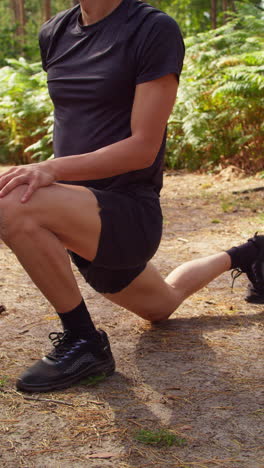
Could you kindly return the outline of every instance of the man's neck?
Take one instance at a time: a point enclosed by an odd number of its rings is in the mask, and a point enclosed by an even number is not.
[[[110,14],[123,0],[80,0],[81,9],[82,15],[82,21],[83,25],[90,25],[99,21]]]

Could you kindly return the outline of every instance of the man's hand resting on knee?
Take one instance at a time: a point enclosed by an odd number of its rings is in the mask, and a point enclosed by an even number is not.
[[[10,169],[2,175],[0,177],[0,196],[1,198],[5,196],[15,188],[20,185],[27,185],[28,187],[22,197],[20,202],[24,203],[28,201],[32,195],[38,188],[43,187],[50,185],[56,181],[54,172],[52,170],[52,165],[47,164],[45,161],[41,163],[36,163],[28,165],[14,167]]]

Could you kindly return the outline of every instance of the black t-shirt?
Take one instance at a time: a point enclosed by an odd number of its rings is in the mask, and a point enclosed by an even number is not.
[[[54,156],[60,157],[91,152],[129,137],[131,133],[130,121],[136,85],[173,73],[179,77],[182,67],[184,52],[183,40],[177,23],[166,14],[139,0],[123,0],[119,6],[109,15],[95,24],[83,26],[80,21],[80,5],[60,13],[43,25],[40,34],[40,44],[43,67],[47,72],[49,93],[54,104]],[[164,135],[163,142],[154,162],[150,167],[99,180],[73,182],[79,185],[107,190],[134,190],[156,197],[162,186],[162,174],[166,135]]]

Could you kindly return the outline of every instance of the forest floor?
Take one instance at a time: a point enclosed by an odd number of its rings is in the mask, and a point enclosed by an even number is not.
[[[97,326],[102,327],[109,335],[117,367],[115,375],[95,385],[80,384],[64,391],[41,394],[24,394],[16,391],[15,382],[18,375],[49,349],[47,333],[60,329],[58,319],[7,248],[0,243],[0,273],[1,303],[5,308],[0,317],[1,336],[0,351],[1,366],[0,389],[0,466],[10,468],[152,468],[264,468],[264,393],[263,380],[264,358],[264,337],[263,332],[264,306],[252,305],[243,300],[247,283],[244,275],[237,279],[232,293],[230,273],[224,274],[201,291],[189,298],[169,320],[159,325],[153,326],[130,313],[108,302],[86,285],[80,275],[76,272],[80,286]],[[245,241],[257,231],[263,232],[264,211],[263,202],[264,191],[251,190],[264,185],[263,180],[257,177],[246,177],[238,171],[229,168],[216,175],[187,174],[183,172],[166,174],[162,198],[164,217],[164,236],[154,262],[164,276],[179,264],[189,259],[214,253]],[[177,436],[173,445],[148,445],[137,440],[138,432],[144,429],[154,432],[162,430]]]

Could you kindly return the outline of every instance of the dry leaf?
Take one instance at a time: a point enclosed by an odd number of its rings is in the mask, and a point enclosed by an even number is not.
[[[180,429],[183,430],[189,430],[193,429],[193,426],[189,425],[183,425],[185,426],[181,426]]]
[[[118,453],[110,452],[101,452],[97,453],[86,455],[86,458],[90,458],[88,459],[95,458],[100,458],[105,459],[119,456],[119,454]]]

